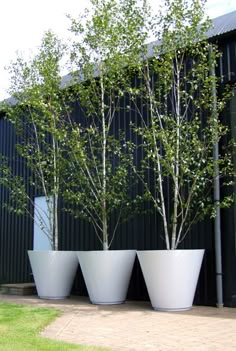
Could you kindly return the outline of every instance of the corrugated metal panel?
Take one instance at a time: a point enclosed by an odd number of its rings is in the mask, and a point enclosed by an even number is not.
[[[212,27],[206,34],[207,37],[212,40],[221,39],[219,38],[226,35],[232,35],[232,31],[236,33],[236,11],[231,12],[213,19],[212,20]],[[159,45],[160,41],[154,41],[152,42],[147,44],[147,56],[151,58],[154,54],[153,50],[155,48],[154,47]],[[71,84],[72,78],[70,74],[68,74],[62,78],[62,82],[60,86],[65,87]],[[11,101],[14,103],[14,100]]]
[[[22,216],[18,217],[10,213],[0,205],[0,217],[1,221],[0,230],[0,283],[17,282],[30,281],[31,278],[30,273],[30,268],[27,256],[27,249],[32,248],[32,221],[28,218]],[[23,167],[20,163],[15,161],[14,145],[16,140],[16,137],[13,129],[2,117],[0,120],[0,152],[12,160],[13,171],[23,172]],[[1,204],[7,200],[7,190],[0,188],[0,200]]]
[[[224,83],[228,83],[228,82],[232,83],[236,81],[236,34],[235,37],[233,37],[228,40],[227,41],[223,39],[219,40],[218,45],[219,51],[220,51],[222,55],[219,59],[217,69],[217,75],[221,78],[221,82]]]
[[[228,13],[219,17],[212,19],[212,27],[206,34],[207,38],[211,39],[211,41],[213,41],[217,39],[221,39],[219,38],[226,35],[232,35],[232,32],[236,34],[236,11],[235,11]],[[160,41],[153,41],[147,45],[147,56],[151,58],[154,54],[153,50],[156,45],[157,47],[160,43]]]
[[[211,38],[222,36],[222,35],[236,30],[236,11],[235,11],[228,13],[213,19],[212,22],[213,25],[211,30],[208,31],[207,34],[208,37]]]

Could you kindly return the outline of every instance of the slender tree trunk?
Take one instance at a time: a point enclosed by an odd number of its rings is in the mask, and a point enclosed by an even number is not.
[[[103,139],[102,143],[102,218],[103,240],[103,250],[107,250],[109,249],[108,236],[108,232],[107,213],[106,192],[107,185],[106,182],[106,158],[107,136],[106,130],[105,111],[105,106],[104,101],[105,95],[103,82],[103,78],[102,73],[100,78],[101,92],[101,101],[102,123],[102,135]]]
[[[53,209],[52,214],[53,218],[51,219],[53,223],[53,249],[57,251],[59,247],[59,242],[58,244],[59,239],[58,226],[58,207],[59,195],[58,197],[59,189],[59,182],[58,175],[57,162],[58,144],[54,137],[52,138],[53,150],[53,171],[54,173],[53,178],[54,176],[53,183],[54,188],[53,191]]]
[[[54,231],[54,248],[57,252],[59,248],[58,236],[59,238],[58,227],[58,194],[54,194],[53,199],[54,204],[53,205],[53,213]]]
[[[166,247],[168,251],[170,248],[170,244],[168,228],[166,211],[165,204],[163,185],[163,181],[161,169],[160,156],[159,151],[157,147],[157,142],[154,128],[153,123],[154,109],[153,104],[153,100],[152,96],[153,96],[151,85],[151,79],[148,64],[147,66],[147,86],[149,98],[150,107],[151,119],[151,124],[153,140],[155,151],[155,155],[157,159],[157,174],[158,172],[157,180],[159,185],[159,189],[161,206],[161,211],[162,211],[161,215],[163,220],[164,232]]]
[[[159,152],[157,147],[155,147],[155,151],[157,160],[158,176],[158,181],[160,193],[161,204],[162,216],[164,228],[165,241],[167,250],[171,249],[170,248],[169,236],[168,229],[167,219],[166,215],[165,202],[163,190],[163,180],[161,170],[160,157]],[[156,142],[155,131],[153,131],[154,144],[155,143],[156,145]]]
[[[174,199],[173,220],[172,236],[171,241],[171,250],[176,249],[177,224],[178,211],[178,207],[179,199],[178,201],[179,183],[179,163],[180,135],[180,84],[179,75],[180,73],[177,66],[176,71],[176,85],[174,89],[175,89],[176,98],[175,102],[176,108],[176,148],[175,155],[174,176]],[[176,62],[176,65],[178,65],[178,62]]]

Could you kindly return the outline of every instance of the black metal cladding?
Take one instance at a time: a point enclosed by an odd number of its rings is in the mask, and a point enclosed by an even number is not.
[[[26,251],[32,248],[33,234],[33,224],[30,218],[11,214],[0,206],[0,283],[28,282],[33,280]],[[181,247],[188,248],[205,248],[206,250],[195,299],[195,304],[215,305],[216,298],[215,277],[215,266],[213,222],[208,219],[196,225]],[[159,234],[163,231],[160,218],[154,214],[147,214],[137,216],[121,224],[112,245],[112,249],[160,249],[165,246]],[[236,269],[235,217],[234,208],[222,211],[222,220],[223,264],[224,275],[223,279],[225,304],[229,306],[236,306]],[[85,222],[74,218],[66,212],[60,211],[59,221],[60,241],[60,249],[69,250],[85,250],[102,249],[93,231],[92,226]],[[218,66],[218,75],[223,76],[222,83],[235,81],[236,75],[236,36],[218,42],[223,55]],[[12,160],[12,165],[16,173],[27,175],[22,163],[16,160],[14,147],[17,140],[13,127],[1,116],[0,121],[0,154],[5,155]],[[138,261],[136,260],[129,288],[128,299],[149,299]],[[127,112],[125,114],[119,111],[112,130],[116,130],[121,127],[130,138],[134,138],[129,126],[130,120],[137,121],[138,117],[135,113]],[[74,293],[82,295],[86,294],[86,288],[79,268],[74,286]],[[7,198],[7,190],[0,188],[0,202],[3,203]],[[73,116],[78,119],[81,114],[81,109],[78,104],[74,107]],[[226,117],[230,124],[230,110]],[[136,154],[137,159],[142,155]]]
[[[0,283],[19,282],[29,281],[31,279],[30,272],[30,267],[28,263],[27,252],[32,246],[32,235],[33,225],[31,219],[23,216],[16,216],[8,211],[2,206],[0,206],[0,220],[1,218],[0,227]],[[17,138],[13,128],[1,115],[0,122],[0,153],[9,158],[13,172],[17,174],[21,174],[27,177],[26,171],[23,166],[23,164],[20,159],[15,157],[15,145]],[[1,204],[7,202],[8,192],[5,188],[0,187],[0,198]]]

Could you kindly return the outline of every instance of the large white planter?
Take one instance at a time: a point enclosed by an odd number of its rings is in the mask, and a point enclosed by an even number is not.
[[[152,251],[137,251],[138,257],[144,277],[152,306],[155,310],[174,311],[186,310],[191,309],[202,262],[204,250],[154,250]]]
[[[69,296],[78,265],[78,261],[76,253],[72,251],[33,251],[29,250],[28,253],[31,266],[38,295],[40,298],[49,299],[62,299]]]
[[[129,283],[132,271],[136,253],[134,250],[110,250],[106,251],[81,251],[77,252],[79,261],[89,296],[90,300],[93,304],[120,304],[124,302],[126,298]]]

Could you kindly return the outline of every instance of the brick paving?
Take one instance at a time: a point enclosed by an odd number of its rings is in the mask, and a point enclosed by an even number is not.
[[[87,298],[78,297],[57,301],[41,300],[36,297],[1,295],[1,301],[12,302],[23,304],[29,304],[38,306],[55,307],[63,312],[62,315],[42,332],[43,336],[53,339],[87,345],[91,345],[110,348],[115,351],[208,351],[236,351],[236,309],[230,308],[225,308],[219,309],[212,307],[193,307],[192,311],[180,312],[161,312],[153,311],[149,303],[145,302],[129,301],[122,305],[104,306],[98,306],[90,304]]]

